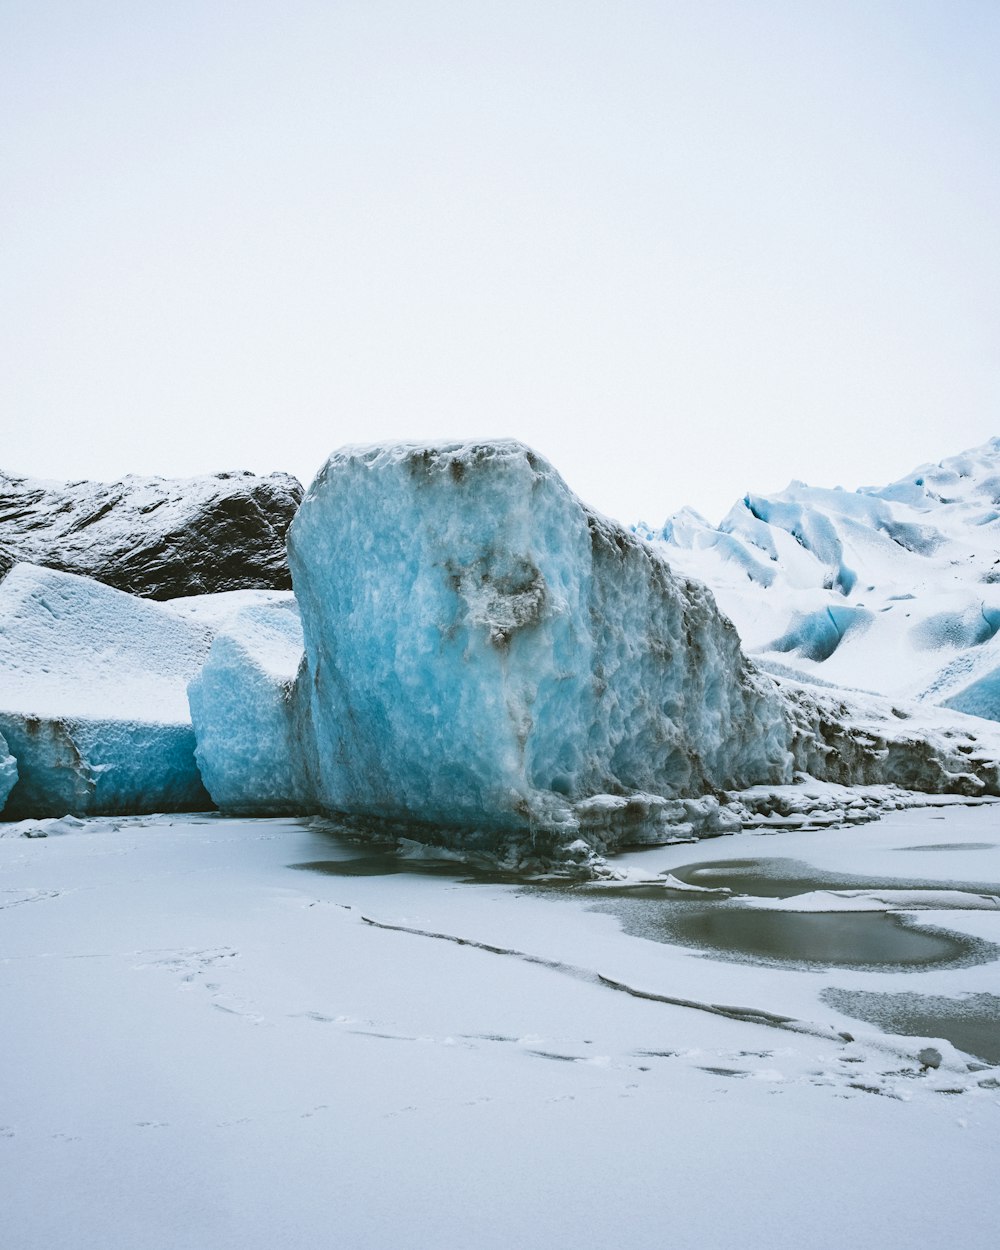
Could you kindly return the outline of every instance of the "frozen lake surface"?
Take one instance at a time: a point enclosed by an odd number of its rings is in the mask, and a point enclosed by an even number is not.
[[[545,888],[402,861],[303,821],[168,817],[86,821],[61,837],[0,836],[0,1206],[6,1250],[72,1245],[75,1250],[247,1250],[334,1245],[372,1249],[650,1247],[993,1247],[1000,1208],[1000,1057],[999,1034],[1000,806],[913,809],[858,828],[745,834],[619,856],[615,865],[745,896],[690,894],[657,886]],[[875,953],[862,959],[829,946],[835,928]],[[771,929],[778,949],[754,950],[753,935]],[[814,951],[801,934],[827,929]],[[937,1068],[919,1059],[927,1047],[941,1055]],[[880,933],[901,943],[878,954]]]

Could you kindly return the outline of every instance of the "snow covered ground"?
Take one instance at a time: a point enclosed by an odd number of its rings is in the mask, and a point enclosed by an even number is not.
[[[688,891],[618,885],[550,888],[415,869],[303,820],[174,816],[48,823],[46,838],[21,836],[28,826],[0,827],[0,1219],[5,1250],[168,1250],[340,1246],[365,1248],[570,1247],[993,1247],[1000,1208],[1000,1068],[970,1058],[937,1034],[895,1035],[842,1009],[890,1001],[901,1028],[900,995],[929,1004],[950,1000],[974,1015],[1000,1003],[1000,807],[943,805],[892,813],[877,823],[845,828],[770,829],[632,853],[614,861],[632,881],[671,872]],[[782,955],[756,962],[664,937],[660,918],[756,912],[789,893],[820,922],[830,915],[886,924],[898,937],[898,966],[797,964]],[[736,881],[770,901],[733,904],[712,889]],[[902,923],[882,910],[927,904]]]

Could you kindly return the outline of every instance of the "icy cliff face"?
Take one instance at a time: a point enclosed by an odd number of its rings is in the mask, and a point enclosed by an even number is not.
[[[197,741],[196,758],[205,784],[215,804],[226,812],[253,814],[305,813],[315,810],[315,746],[309,714],[309,679],[295,683],[304,659],[302,629],[295,599],[289,594],[281,599],[244,608],[220,627],[204,667],[189,685],[189,702]]]
[[[770,498],[748,493],[715,528],[688,508],[675,515],[656,534],[640,526],[645,535],[666,545],[671,564],[707,582],[740,631],[745,646],[766,661],[792,667],[802,675],[900,697],[929,701],[1000,720],[1000,440],[995,438],[977,449],[915,470],[890,486],[853,491],[820,489],[796,483]]]
[[[3,810],[4,817],[125,813],[210,807],[195,764],[185,687],[207,657],[209,632],[162,607],[75,575],[18,563],[0,584],[0,728],[17,763],[19,776]]]
[[[186,479],[128,476],[114,483],[79,481],[66,484],[0,474],[0,577],[14,562],[23,561],[84,575],[137,595],[157,600],[253,587],[287,589],[290,585],[285,552],[285,534],[303,493],[300,483],[279,472],[266,477],[240,471]]]
[[[650,546],[583,506],[546,461],[515,441],[499,443],[348,448],[332,456],[307,493],[289,534],[289,561],[302,615],[312,716],[317,741],[319,802],[326,810],[428,826],[508,830],[569,830],[579,825],[578,806],[597,794],[680,796],[790,776],[789,727],[773,687],[744,661],[736,634],[703,587],[676,577]]]
[[[0,733],[0,811],[2,811],[7,799],[17,780],[18,774],[16,761],[9,751],[6,739]]]

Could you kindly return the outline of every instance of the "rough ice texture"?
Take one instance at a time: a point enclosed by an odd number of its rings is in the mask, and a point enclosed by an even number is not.
[[[211,804],[197,771],[186,693],[187,683],[205,661],[210,641],[210,632],[161,606],[124,593],[87,578],[19,563],[0,584],[0,728],[17,762],[19,777],[2,812],[6,818],[140,812],[205,808]]]
[[[304,658],[302,632],[297,605],[291,595],[280,600],[246,607],[219,628],[203,670],[189,684],[188,694],[197,743],[196,758],[205,784],[215,804],[225,811],[250,814],[304,813],[315,810],[315,746],[309,716],[308,681],[295,682]]]
[[[10,753],[5,738],[0,733],[0,810],[1,812],[9,794],[17,780],[18,774],[15,758]]]
[[[838,685],[860,687],[898,698],[913,698],[1000,720],[1000,438],[981,446],[935,464],[921,466],[888,487],[851,490],[814,488],[797,481],[772,497],[748,493],[715,528],[689,508],[678,512],[656,534],[641,526],[639,531],[666,544],[671,565],[708,582],[751,653],[777,657],[810,679],[820,676]]]
[[[915,702],[892,700],[855,691],[827,689],[779,677],[778,682],[795,726],[792,746],[797,771],[821,780],[847,786],[891,785],[910,791],[971,796],[1000,795],[1000,727],[991,722]]]
[[[702,585],[677,577],[649,545],[582,505],[546,461],[515,441],[496,443],[348,448],[332,456],[307,493],[289,533],[289,559],[303,623],[312,714],[318,749],[318,799],[327,811],[427,827],[574,834],[587,822],[587,801],[598,795],[671,798],[790,777],[789,726],[772,684],[744,660],[735,631]]]
[[[0,577],[14,562],[23,561],[85,575],[139,596],[162,599],[255,587],[287,589],[290,583],[285,552],[285,534],[302,494],[302,487],[295,478],[279,472],[263,477],[246,472],[230,472],[187,479],[129,476],[112,483],[81,481],[61,483],[0,474]]]

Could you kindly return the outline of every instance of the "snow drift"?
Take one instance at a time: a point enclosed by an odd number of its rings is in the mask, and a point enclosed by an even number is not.
[[[3,809],[3,817],[82,815],[204,808],[210,804],[194,761],[194,740],[186,699],[187,683],[203,664],[211,640],[208,631],[165,608],[82,577],[21,563],[14,566],[0,585],[0,729],[17,763],[18,778]]]
[[[328,811],[425,827],[477,829],[490,836],[512,831],[574,833],[581,823],[575,807],[596,795],[672,797],[789,778],[788,723],[773,686],[745,661],[735,632],[703,586],[677,577],[648,544],[583,506],[545,460],[517,442],[347,448],[333,455],[309,489],[289,533],[289,561],[302,615],[311,713],[316,735],[318,801]]]

